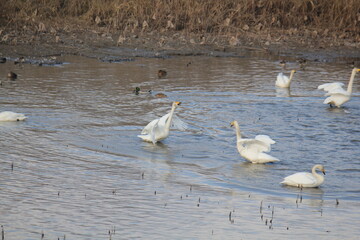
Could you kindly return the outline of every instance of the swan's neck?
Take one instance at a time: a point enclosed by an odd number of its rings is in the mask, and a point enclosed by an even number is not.
[[[324,176],[321,175],[316,172],[316,169],[319,167],[315,166],[312,168],[312,174],[317,180],[318,178],[318,180],[321,184],[324,180]]]
[[[289,79],[289,84],[291,82],[295,72],[293,71],[291,71]]]
[[[356,69],[353,69],[348,85],[347,90],[347,91],[350,95],[352,93],[352,89],[353,83],[356,73]]]
[[[241,135],[240,128],[237,122],[234,123],[234,124],[236,132],[237,140],[240,140],[241,139]]]
[[[170,127],[172,120],[173,116],[176,106],[174,103],[172,106],[172,108],[170,112],[169,117],[166,123],[165,127],[167,130],[171,128]]]

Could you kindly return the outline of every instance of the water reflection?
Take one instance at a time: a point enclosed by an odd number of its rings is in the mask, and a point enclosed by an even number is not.
[[[172,152],[170,148],[165,144],[161,142],[154,144],[146,142],[142,142],[141,145],[141,149],[143,149],[145,153],[150,155],[153,160],[155,156],[156,159],[172,159]]]
[[[20,125],[21,127],[21,124],[26,124],[26,123],[18,121],[0,121],[0,126],[3,127],[13,127],[15,129]]]
[[[276,87],[276,97],[288,97],[292,96],[290,94],[290,88],[280,88]]]
[[[300,188],[288,186],[282,185],[283,189],[290,192],[297,194],[297,196],[301,196],[312,199],[320,200],[324,200],[323,197],[325,192],[324,191],[321,187],[313,188]]]
[[[274,164],[255,164],[245,161],[240,163],[233,165],[233,174],[235,177],[246,178],[263,178],[264,174],[266,174],[272,166]],[[241,157],[239,155],[239,160],[242,161]]]
[[[25,113],[30,118],[22,123],[1,123],[0,183],[1,215],[0,223],[13,232],[7,232],[8,239],[38,239],[43,229],[49,238],[89,239],[108,238],[109,226],[119,226],[122,238],[157,238],[168,233],[167,238],[191,238],[206,239],[226,236],[230,238],[267,238],[269,233],[257,215],[260,201],[275,198],[279,209],[295,208],[276,217],[281,228],[292,221],[301,229],[316,236],[323,236],[323,224],[333,223],[329,215],[338,213],[333,204],[335,198],[359,203],[360,176],[354,173],[360,171],[358,161],[360,124],[359,97],[353,97],[344,108],[330,109],[322,104],[323,95],[315,90],[324,80],[331,81],[349,70],[337,65],[315,64],[297,73],[298,82],[292,86],[292,93],[286,89],[277,89],[274,96],[274,78],[280,67],[277,60],[253,58],[198,58],[138,59],[130,62],[110,63],[84,58],[71,57],[63,60],[71,63],[58,67],[24,65],[15,69],[20,77],[14,84],[4,83],[0,88],[1,109]],[[271,152],[282,161],[275,164],[250,164],[237,153],[235,133],[229,125],[232,120],[238,120],[244,133],[249,136],[264,134],[271,136],[276,142]],[[183,101],[176,114],[190,127],[185,131],[174,130],[161,144],[146,143],[137,137],[143,127],[159,113],[168,113],[172,101]],[[321,188],[302,190],[303,199],[301,213],[296,212],[295,201],[301,190],[280,185],[281,178],[315,163],[324,163],[328,173]],[[353,230],[345,235],[351,237],[360,234],[357,229],[359,210],[351,205],[343,204],[348,213],[343,216]],[[164,92],[169,98],[157,99],[149,94],[134,95],[133,91],[136,86],[156,92]],[[321,223],[311,217],[314,208],[327,210]],[[226,218],[233,209],[237,215],[243,217],[230,226]],[[162,68],[167,70],[168,77],[159,80],[156,74]],[[271,231],[271,238],[282,239],[284,231]],[[0,65],[1,72],[7,72],[8,64]],[[334,226],[332,234],[341,233],[339,227]],[[302,217],[307,219],[306,225],[301,221]],[[15,167],[11,172],[12,161]]]
[[[347,114],[351,113],[351,111],[345,107],[337,108],[339,107],[328,107],[327,110],[328,111],[332,113],[340,113],[344,114],[343,113]]]

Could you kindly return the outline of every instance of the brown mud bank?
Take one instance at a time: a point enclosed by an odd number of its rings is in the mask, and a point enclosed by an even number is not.
[[[100,0],[76,1],[56,1],[46,4],[42,2],[13,0],[5,2],[0,13],[0,56],[11,58],[41,58],[59,55],[78,55],[99,58],[106,61],[113,61],[134,57],[161,57],[181,55],[234,56],[245,56],[249,54],[267,54],[283,59],[295,60],[301,58],[311,61],[352,61],[357,62],[360,58],[360,1],[324,0],[315,1],[303,0],[282,1],[278,0],[260,1],[262,0],[222,1],[209,0],[205,1],[165,1],[161,0],[151,1],[138,0],[130,1],[106,1],[106,5]]]

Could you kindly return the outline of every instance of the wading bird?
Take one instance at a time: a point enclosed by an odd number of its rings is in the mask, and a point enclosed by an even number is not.
[[[298,187],[300,188],[307,187],[317,187],[321,185],[324,181],[324,176],[321,175],[317,173],[316,172],[317,169],[321,171],[325,176],[325,170],[323,166],[319,164],[313,166],[312,171],[311,173],[307,172],[299,172],[286,177],[284,179],[281,183],[281,184]]]
[[[143,139],[143,140],[147,142],[151,142],[154,144],[157,142],[162,140],[168,137],[170,132],[170,128],[173,118],[174,112],[177,106],[178,106],[182,103],[180,102],[173,102],[171,110],[169,113],[158,119],[156,119],[152,121],[142,130],[141,135],[137,136]]]
[[[282,73],[282,72],[277,75],[277,79],[275,83],[276,86],[282,88],[289,88],[295,72],[297,71],[295,70],[291,70],[290,77],[288,77]]]
[[[336,107],[340,107],[343,104],[349,101],[351,96],[353,83],[355,76],[357,72],[360,72],[360,68],[354,68],[352,71],[350,79],[346,90],[343,89],[344,84],[340,82],[328,83],[323,84],[318,86],[318,89],[322,89],[328,93],[324,95],[328,97],[322,102],[325,104],[329,104],[332,108],[334,104]]]
[[[242,138],[239,125],[237,121],[231,122],[231,126],[235,128],[237,139],[237,148],[241,156],[247,160],[253,163],[261,163],[276,162],[280,160],[268,154],[263,152],[270,152],[271,148],[271,144],[276,142],[266,135],[258,135],[253,139],[246,139]]]

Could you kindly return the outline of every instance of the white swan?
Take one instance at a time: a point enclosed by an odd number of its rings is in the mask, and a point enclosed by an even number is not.
[[[348,85],[347,90],[343,89],[344,84],[340,82],[328,83],[323,84],[318,86],[318,89],[322,89],[328,93],[324,95],[328,97],[322,102],[325,104],[330,104],[331,108],[334,104],[336,107],[340,107],[343,104],[349,101],[351,96],[353,83],[355,76],[357,72],[360,72],[360,68],[354,68],[352,71],[350,79]]]
[[[281,160],[267,154],[263,152],[270,152],[271,148],[271,144],[275,143],[276,142],[269,137],[270,136],[264,135],[258,135],[253,139],[244,139],[241,137],[240,128],[237,121],[233,121],[230,126],[234,126],[236,131],[237,141],[237,148],[241,156],[245,158],[247,160],[253,163],[261,163],[276,162]]]
[[[0,112],[0,121],[22,121],[26,119],[28,118],[23,114],[21,113],[17,113],[9,111],[2,111],[4,112]]]
[[[299,172],[286,177],[284,179],[281,183],[281,184],[298,187],[302,188],[305,187],[317,187],[321,185],[324,181],[324,176],[317,174],[316,171],[317,169],[323,172],[325,176],[325,170],[323,166],[319,164],[312,167],[312,173],[304,172]]]
[[[158,119],[156,119],[152,121],[142,130],[141,135],[138,135],[138,137],[142,138],[144,141],[151,142],[154,144],[159,141],[163,140],[169,136],[170,128],[174,113],[176,107],[182,103],[180,102],[173,102],[171,110],[169,113]]]
[[[297,71],[295,70],[291,70],[290,76],[289,79],[286,75],[285,76],[282,72],[278,74],[277,79],[275,83],[276,86],[282,88],[289,88],[293,77],[295,72]]]

